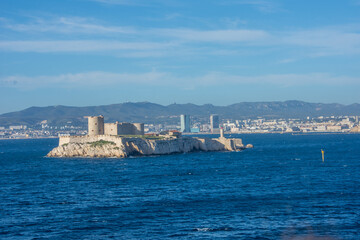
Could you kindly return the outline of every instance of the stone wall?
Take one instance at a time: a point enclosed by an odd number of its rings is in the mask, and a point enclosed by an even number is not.
[[[135,127],[134,125],[130,123],[123,122],[118,124],[118,135],[136,135],[135,132]]]
[[[244,146],[242,142],[242,139],[235,139],[237,138],[228,139],[224,137],[221,137],[216,140],[218,141],[224,145],[225,149],[230,151],[236,149],[243,148]]]
[[[101,140],[113,142],[118,146],[121,146],[123,143],[123,139],[119,137],[115,136],[107,135],[103,135],[91,136],[85,135],[87,136],[63,136],[59,137],[59,146],[61,146],[65,144],[74,143],[81,143],[96,142]]]
[[[133,124],[135,128],[135,134],[133,135],[144,135],[144,123],[135,123]]]
[[[144,124],[142,123],[133,123],[135,124],[129,123],[121,123],[118,122],[114,123],[105,123],[104,126],[105,131],[104,132],[105,135],[114,135],[112,136],[121,135],[144,135]]]
[[[118,123],[105,123],[104,126],[105,131],[104,132],[105,135],[118,135]]]

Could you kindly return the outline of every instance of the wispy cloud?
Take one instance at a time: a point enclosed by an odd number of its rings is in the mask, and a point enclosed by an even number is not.
[[[287,58],[285,59],[280,60],[276,63],[283,64],[290,63],[298,61],[297,60],[293,58]]]
[[[148,50],[165,49],[171,47],[173,47],[177,44],[171,43],[149,42],[125,42],[105,40],[76,40],[72,41],[71,40],[67,41],[4,41],[0,42],[0,51],[30,52],[37,52],[41,53],[50,52],[94,52],[105,51],[124,50],[128,51],[141,50]]]
[[[152,85],[165,84],[167,74],[159,72],[153,71],[152,72],[142,73],[137,74],[121,73],[99,72],[91,72],[71,74],[65,74],[54,76],[37,76],[33,77],[21,76],[11,76],[3,78],[0,78],[1,85],[23,89],[29,89],[31,90],[36,88],[51,87],[74,88],[84,88],[84,86],[92,87],[107,86],[105,87],[113,86],[117,86],[121,84],[147,84]]]
[[[200,42],[221,42],[219,43],[228,42],[250,42],[258,40],[262,40],[269,36],[267,32],[260,30],[249,30],[245,29],[231,30],[207,30],[209,31],[204,30],[186,29],[155,29],[150,31],[156,34],[162,35],[165,37],[172,37],[178,39],[189,41]]]
[[[35,20],[31,22],[22,24],[14,23],[7,19],[0,19],[0,22],[3,27],[9,29],[13,31],[34,33],[35,32],[42,32],[46,33],[50,32],[54,33],[75,34],[104,34],[108,33],[127,34],[131,34],[136,33],[134,29],[130,27],[114,26],[106,26],[98,23],[92,19],[75,17],[58,17],[56,18],[45,19],[41,18],[35,18]]]
[[[357,78],[345,76],[336,76],[326,73],[320,73],[298,74],[273,74],[257,76],[252,76],[230,75],[222,73],[213,72],[198,78],[198,82],[204,85],[217,85],[222,83],[231,84],[269,84],[276,85],[284,87],[301,86],[312,86],[316,84],[333,85],[355,84],[360,85],[360,78]]]
[[[230,52],[229,43],[239,48],[231,48],[232,53],[243,47],[255,46],[284,51],[284,47],[301,49],[302,57],[319,57],[337,55],[349,55],[360,54],[360,28],[358,24],[324,27],[316,29],[302,29],[290,31],[269,31],[258,29],[250,29],[231,27],[230,29],[224,28],[207,30],[187,28],[148,28],[138,29],[134,27],[106,25],[93,19],[74,17],[54,17],[49,19],[37,18],[27,23],[16,23],[4,18],[0,18],[0,27],[32,36],[33,33],[44,33],[47,40],[27,41],[0,41],[0,51],[35,52],[95,52],[117,50],[129,51],[140,50],[147,50],[152,52],[128,52],[127,56],[165,56],[166,54],[160,51],[176,46],[177,50],[181,49],[185,52],[191,51],[195,54],[201,54]],[[198,51],[197,43],[208,43],[202,47],[208,48],[202,53]],[[64,37],[72,36],[76,39],[87,39],[85,40],[59,40]],[[249,48],[254,54],[258,54],[257,48]],[[46,33],[54,33],[62,35],[50,35]],[[168,55],[175,52],[167,51]],[[49,35],[53,40],[49,41]],[[262,54],[266,54],[264,48]],[[294,58],[293,55],[287,58]]]
[[[274,1],[258,0],[224,0],[226,1],[221,1],[220,4],[225,5],[248,5],[253,7],[262,12],[276,12],[280,10],[280,7]]]
[[[222,19],[222,22],[224,22],[226,26],[230,29],[237,29],[240,25],[244,25],[248,23],[247,22],[246,20],[242,20],[238,18],[226,18]]]
[[[157,6],[160,4],[168,6],[177,6],[181,3],[179,1],[173,0],[151,0],[153,1],[145,0],[89,0],[91,1],[109,5],[121,5],[146,7],[153,6]]]
[[[0,23],[4,28],[19,32],[35,33],[38,32],[48,33],[79,34],[90,34],[94,35],[109,34],[120,34],[128,36],[155,37],[172,38],[189,41],[214,42],[238,42],[251,41],[263,38],[268,35],[265,31],[259,30],[237,29],[202,30],[182,28],[173,28],[169,29],[163,28],[141,29],[137,29],[133,27],[125,26],[108,26],[97,22],[91,19],[75,17],[59,17],[48,19],[36,18],[35,21],[21,24],[13,23],[6,19],[0,19]],[[176,17],[179,15],[175,14],[168,17]]]
[[[355,5],[360,6],[360,0],[354,0],[353,3]]]
[[[174,75],[167,72],[152,71],[143,73],[122,73],[100,72],[90,72],[71,74],[65,74],[54,76],[37,76],[33,77],[23,76],[11,76],[0,78],[0,85],[10,87],[25,89],[43,88],[52,87],[69,88],[100,87],[118,87],[125,84],[134,85],[139,84],[153,86],[167,86],[179,88],[189,88],[194,89],[215,86],[222,86],[226,84],[230,86],[240,86],[244,84],[251,85],[267,84],[282,87],[313,86],[317,84],[329,86],[360,85],[360,78],[345,76],[338,76],[325,73],[293,74],[276,74],[252,76],[235,75],[231,75],[221,72],[210,72],[201,76],[183,77]]]
[[[312,49],[311,55],[314,56],[338,55],[351,54],[360,54],[360,35],[357,31],[353,31],[349,30],[347,26],[343,26],[345,27],[304,30],[289,32],[282,33],[278,41],[290,46],[299,46]]]
[[[90,1],[102,3],[104,4],[117,5],[126,5],[143,6],[144,5],[144,1],[138,0],[92,0]]]

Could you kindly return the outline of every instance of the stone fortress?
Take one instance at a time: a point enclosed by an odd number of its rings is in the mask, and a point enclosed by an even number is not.
[[[170,131],[165,135],[154,135],[150,136],[144,135],[144,124],[140,123],[104,123],[104,116],[88,116],[88,135],[82,136],[59,136],[59,146],[53,149],[47,156],[50,157],[113,157],[122,158],[130,156],[159,155],[178,153],[182,153],[198,151],[240,151],[248,147],[243,145],[242,140],[238,138],[225,139],[223,129],[220,130],[220,137],[214,138],[182,137],[181,134],[174,134],[175,132]]]
[[[123,142],[122,138],[127,137],[140,137],[144,135],[144,123],[132,123],[122,122],[108,123],[104,123],[104,118],[101,114],[100,116],[85,116],[88,120],[88,135],[82,136],[59,136],[59,146],[66,144],[73,143],[84,143],[100,141],[101,140],[106,141],[110,141],[116,143],[119,147]]]
[[[88,120],[88,136],[107,135],[115,136],[122,135],[144,135],[144,124],[142,123],[129,123],[125,122],[119,123],[121,122],[109,123],[104,123],[104,118],[101,114],[100,116],[85,116]]]

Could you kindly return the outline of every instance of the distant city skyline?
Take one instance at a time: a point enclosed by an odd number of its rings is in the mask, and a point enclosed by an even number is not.
[[[222,106],[240,102],[278,101],[297,100],[312,102],[349,104],[360,103],[360,13],[360,0],[331,1],[237,0],[216,1],[212,0],[150,0],[71,0],[55,1],[1,0],[0,7],[0,114],[24,109],[33,106],[65,105],[70,106],[93,106],[119,103],[148,101],[165,105],[176,103],[212,104]]]

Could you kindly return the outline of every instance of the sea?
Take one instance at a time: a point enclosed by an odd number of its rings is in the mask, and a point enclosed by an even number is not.
[[[243,139],[243,143],[252,143],[254,148],[238,152],[203,152],[122,159],[112,158],[50,158],[44,157],[50,150],[58,145],[58,139],[0,140],[0,239],[240,239],[253,240],[292,239],[296,240],[335,239],[360,239],[360,134],[316,134],[302,135],[280,134],[231,135]],[[320,150],[324,150],[324,160]]]

